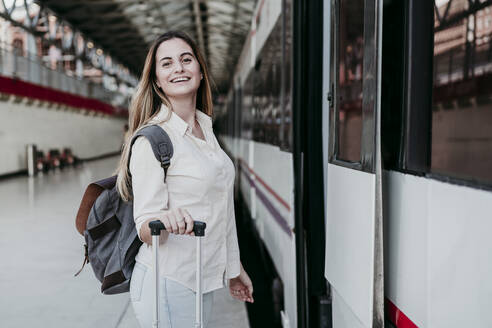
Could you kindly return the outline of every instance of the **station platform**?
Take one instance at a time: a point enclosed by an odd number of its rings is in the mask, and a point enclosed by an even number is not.
[[[1,210],[0,215],[0,249],[2,249],[2,270],[0,270],[0,327],[72,327],[139,328],[127,293],[116,295],[101,295],[100,284],[95,277],[90,266],[86,266],[79,276],[73,277],[83,262],[83,247],[84,241],[75,228],[74,220],[85,187],[91,182],[111,175],[117,164],[118,157],[109,158],[85,163],[81,167],[52,172],[32,178],[26,177],[18,177],[0,181]],[[245,304],[232,298],[226,288],[216,291],[213,316],[208,326],[216,328],[228,327],[243,328],[249,327]]]

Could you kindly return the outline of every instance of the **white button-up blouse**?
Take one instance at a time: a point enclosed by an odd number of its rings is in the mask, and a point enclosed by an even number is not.
[[[190,126],[173,111],[168,121],[162,122],[167,116],[169,109],[163,105],[153,121],[161,126],[168,133],[173,145],[174,151],[164,184],[164,172],[152,151],[150,144],[146,138],[138,138],[133,145],[130,163],[130,171],[132,178],[134,219],[138,233],[144,222],[150,218],[160,218],[166,209],[185,208],[194,220],[204,221],[207,225],[202,242],[202,289],[204,293],[225,287],[225,280],[237,277],[240,272],[240,260],[234,212],[233,188],[235,171],[232,161],[220,147],[213,132],[211,117],[196,109],[196,117],[205,137],[205,141],[192,135]],[[159,254],[159,265],[160,275],[180,283],[195,291],[196,259],[196,237],[163,232],[160,239]],[[151,268],[152,265],[152,247],[144,243],[140,248],[135,260]]]

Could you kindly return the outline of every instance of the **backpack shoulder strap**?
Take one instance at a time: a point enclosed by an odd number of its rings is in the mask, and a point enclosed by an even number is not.
[[[147,138],[150,143],[155,157],[161,164],[161,166],[164,170],[164,182],[167,175],[167,170],[170,165],[170,161],[173,155],[173,148],[172,143],[168,135],[164,129],[157,125],[149,125],[139,130],[134,136],[131,141],[130,148],[130,154],[129,159],[127,165],[129,165],[131,156],[131,149],[134,143],[138,137],[143,136]]]

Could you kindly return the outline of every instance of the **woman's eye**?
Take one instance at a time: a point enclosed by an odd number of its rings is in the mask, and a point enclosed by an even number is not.
[[[162,66],[165,67],[169,66],[171,64],[168,62],[165,63],[164,62]]]
[[[192,61],[191,58],[185,58],[183,61],[187,63],[191,62]]]

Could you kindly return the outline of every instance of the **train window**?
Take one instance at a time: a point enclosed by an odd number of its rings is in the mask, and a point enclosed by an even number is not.
[[[278,59],[281,58],[282,26],[282,21],[279,19],[265,42],[256,62],[254,76],[254,123],[254,140],[260,142],[276,146],[281,146],[280,136],[281,124],[280,104],[281,99],[281,61]]]
[[[254,85],[253,108],[253,140],[258,142],[265,143],[265,128],[264,121],[265,107],[267,99],[267,91],[265,87],[264,77],[259,70],[254,73]]]
[[[399,0],[389,0],[384,3],[383,18],[382,66],[381,109],[381,152],[383,168],[396,170],[401,168],[400,158],[401,136],[403,131],[402,124],[404,106],[403,95],[405,68],[404,60],[405,24],[403,24],[405,11],[404,10],[405,5],[403,1]],[[383,60],[388,57],[392,60]]]
[[[492,44],[491,1],[435,0],[434,7],[433,92],[432,105],[431,172],[488,183],[492,182],[492,122]]]
[[[362,116],[362,98],[363,90],[362,86],[363,74],[363,53],[364,43],[363,39],[364,23],[364,1],[356,1],[340,0],[339,5],[338,37],[338,50],[336,56],[337,78],[338,82],[336,103],[337,109],[337,158],[353,162],[359,162],[361,158]]]
[[[250,71],[244,84],[242,92],[243,96],[242,104],[241,125],[241,137],[249,140],[253,140],[254,107],[253,98],[253,92],[254,88],[253,83],[253,79],[254,71]]]

